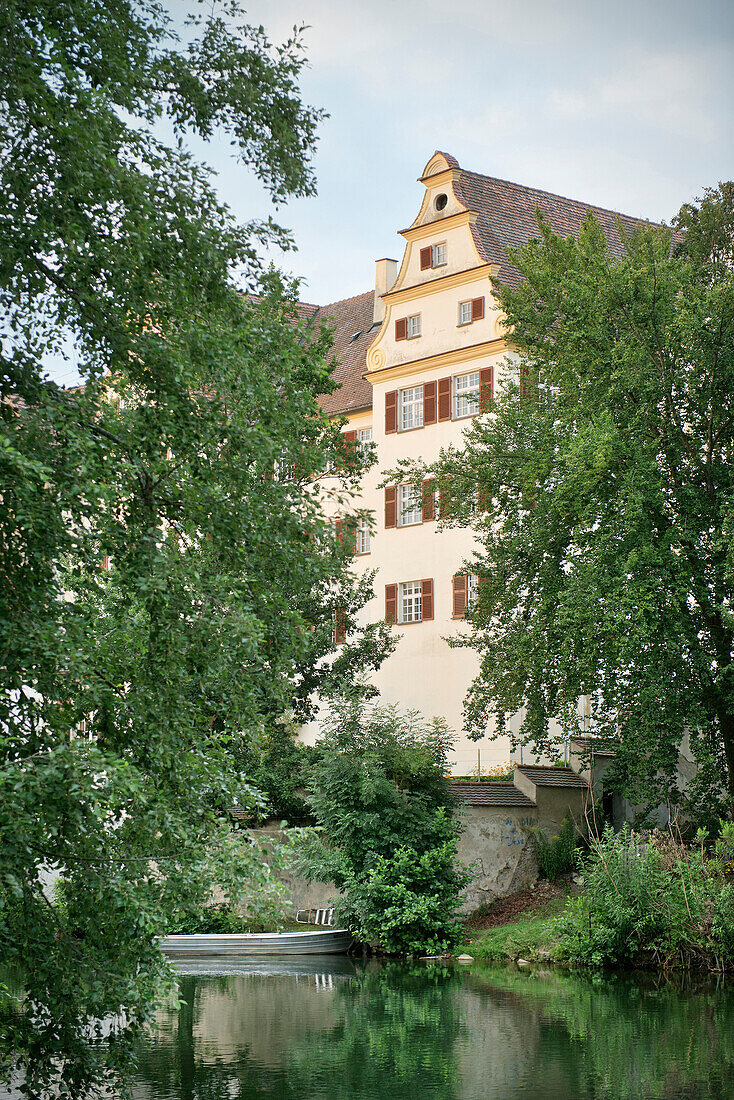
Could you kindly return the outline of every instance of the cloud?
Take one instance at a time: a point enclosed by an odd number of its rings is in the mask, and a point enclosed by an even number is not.
[[[712,107],[712,92],[716,84],[727,78],[713,46],[706,53],[675,51],[664,52],[636,49],[628,53],[622,66],[612,73],[594,77],[579,85],[553,89],[547,107],[549,117],[570,124],[606,119],[614,116],[628,119],[631,125],[642,124],[683,138],[692,137],[698,140],[715,140],[718,121]]]

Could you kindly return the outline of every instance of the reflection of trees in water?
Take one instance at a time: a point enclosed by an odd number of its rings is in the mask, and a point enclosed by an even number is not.
[[[553,1067],[563,1071],[570,1090],[564,1099],[593,1097],[597,1100],[730,1100],[734,1093],[734,993],[707,983],[697,989],[621,976],[590,977],[556,974],[540,977],[506,968],[473,974],[471,988],[495,1000],[499,994],[508,1008],[506,997],[511,994],[514,1009],[536,1018],[539,1040],[534,1053],[540,1082]]]
[[[289,1074],[295,1090],[305,1088],[334,1100],[352,1097],[399,1097],[403,1100],[429,1096],[438,1100],[449,1100],[457,1096],[457,1069],[454,1046],[461,1029],[459,1001],[455,995],[462,982],[462,975],[442,968],[412,968],[396,964],[388,964],[379,970],[363,974],[359,980],[340,989],[339,1003],[341,1018],[331,1031],[311,1040],[302,1041],[291,1050]]]
[[[305,1095],[383,1100],[384,1096],[454,1100],[458,1073],[452,1050],[460,1029],[459,1010],[454,993],[463,977],[445,969],[423,969],[390,964],[375,971],[363,971],[350,980],[337,983],[331,1004],[333,1023],[318,1031],[296,1033],[282,1051],[282,1066],[267,1065],[253,1056],[245,1033],[241,1047],[218,1054],[208,1044],[205,1061],[196,1047],[195,1028],[201,1017],[204,1000],[214,992],[212,985],[193,977],[181,978],[181,1005],[163,1021],[153,1039],[141,1051],[135,1095],[142,1098],[175,1097],[181,1100],[302,1100]],[[225,998],[233,992],[239,979],[231,978],[218,981],[215,993]],[[285,1003],[291,991],[287,979],[273,978]],[[312,996],[322,996],[314,987]]]
[[[512,1100],[535,1095],[554,1100],[729,1100],[734,1096],[734,993],[707,986],[694,990],[611,977],[597,980],[559,973],[528,976],[510,968],[467,972],[389,964],[325,984],[323,978],[264,977],[181,978],[181,1005],[161,1019],[159,1030],[141,1054],[136,1100],[302,1100],[307,1096],[334,1100],[419,1100],[455,1100],[472,1097]]]

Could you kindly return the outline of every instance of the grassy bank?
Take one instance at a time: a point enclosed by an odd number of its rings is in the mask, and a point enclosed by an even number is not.
[[[535,890],[528,890],[500,900],[469,917],[463,950],[474,958],[492,961],[510,961],[520,958],[532,961],[551,961],[560,958],[557,918],[563,911],[573,890],[569,881],[556,885],[545,883]]]

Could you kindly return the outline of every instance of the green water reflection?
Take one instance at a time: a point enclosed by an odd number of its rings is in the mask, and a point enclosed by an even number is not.
[[[598,981],[555,973],[524,974],[513,969],[354,964],[347,960],[307,960],[242,968],[238,974],[182,974],[180,1007],[160,1011],[154,1032],[141,1052],[135,1100],[218,1100],[311,1098],[469,1100],[728,1100],[734,1097],[734,996],[726,986],[673,986],[623,979]]]

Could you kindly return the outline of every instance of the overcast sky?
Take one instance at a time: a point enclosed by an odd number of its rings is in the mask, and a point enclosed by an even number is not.
[[[666,220],[706,186],[734,177],[734,4],[726,0],[402,0],[252,0],[247,16],[281,39],[295,23],[305,23],[310,67],[302,83],[307,100],[328,110],[315,161],[319,185],[318,197],[289,204],[278,216],[294,230],[300,252],[286,263],[305,279],[304,298],[321,304],[360,292],[372,284],[374,258],[398,255],[402,240],[394,234],[414,219],[423,189],[415,180],[436,147],[454,154],[462,166],[640,216]],[[267,209],[258,188],[231,162],[225,149],[210,158],[218,170],[221,194],[243,218]]]
[[[275,217],[294,231],[299,251],[284,258],[281,264],[304,279],[302,299],[322,304],[358,293],[372,286],[375,258],[400,255],[402,239],[395,234],[414,219],[423,189],[415,180],[436,147],[451,153],[465,167],[643,217],[669,220],[681,205],[720,180],[733,178],[734,3],[725,0],[480,0],[251,0],[248,20],[263,24],[277,42],[296,24],[310,24],[305,36],[310,64],[302,82],[305,100],[328,111],[315,158],[319,195],[281,207]],[[193,146],[217,169],[219,193],[243,220],[273,212],[260,186],[232,158],[227,141]],[[177,22],[182,22],[190,0],[166,0]]]

